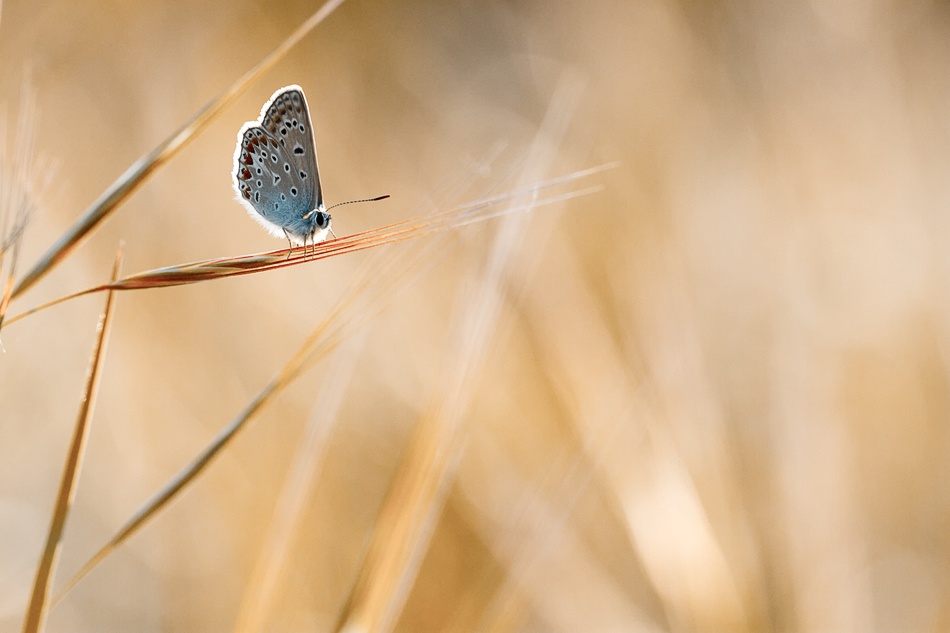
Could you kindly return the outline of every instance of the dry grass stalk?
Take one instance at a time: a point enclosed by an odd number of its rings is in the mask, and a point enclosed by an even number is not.
[[[349,341],[334,355],[333,370],[323,383],[315,401],[314,410],[308,423],[304,439],[300,444],[279,495],[275,510],[253,571],[246,585],[234,628],[235,633],[251,633],[264,629],[265,622],[276,598],[300,520],[323,462],[329,438],[334,428],[347,386],[356,367],[356,348],[362,343]]]
[[[49,160],[35,156],[36,113],[37,109],[35,92],[29,77],[24,83],[19,106],[16,129],[12,141],[12,155],[7,160],[6,116],[0,114],[0,274],[3,270],[4,259],[8,259],[7,272],[0,298],[0,325],[2,325],[12,296],[22,240],[27,227],[32,219],[39,199],[52,181],[55,170]]]
[[[104,363],[115,306],[115,291],[109,291],[97,330],[97,339],[93,351],[89,370],[82,396],[81,403],[58,492],[47,538],[35,576],[29,604],[22,629],[24,633],[35,633],[43,629],[49,606],[51,583],[58,559],[67,520],[74,501],[82,462],[84,455]],[[121,249],[116,256],[112,277],[117,278],[123,255]]]
[[[175,265],[134,274],[122,279],[64,296],[9,318],[4,325],[10,325],[28,316],[75,298],[108,290],[139,290],[182,285],[274,270],[420,237],[509,214],[527,211],[534,208],[551,205],[576,197],[599,191],[599,187],[594,186],[549,196],[531,203],[509,204],[520,195],[536,195],[538,191],[558,185],[569,183],[611,167],[607,166],[576,171],[563,177],[542,182],[522,190],[496,196],[470,204],[376,228],[309,246],[229,258],[222,258]]]

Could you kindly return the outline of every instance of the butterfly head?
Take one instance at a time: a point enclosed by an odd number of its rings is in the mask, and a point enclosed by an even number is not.
[[[331,215],[325,211],[322,206],[313,210],[309,213],[303,216],[303,219],[309,223],[309,234],[305,237],[304,244],[308,240],[314,243],[323,241],[326,237],[328,233],[332,233],[331,228]]]
[[[314,215],[314,226],[316,230],[320,230],[329,229],[331,224],[331,215],[323,211],[317,211]]]

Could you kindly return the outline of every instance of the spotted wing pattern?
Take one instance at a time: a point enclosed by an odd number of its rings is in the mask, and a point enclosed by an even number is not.
[[[233,182],[239,198],[251,215],[274,235],[285,235],[296,243],[303,243],[313,240],[316,232],[327,227],[320,224],[328,219],[324,214],[311,212],[324,210],[309,110],[302,90],[297,86],[288,86],[276,92],[263,108],[258,121],[245,123],[239,134],[234,160]]]

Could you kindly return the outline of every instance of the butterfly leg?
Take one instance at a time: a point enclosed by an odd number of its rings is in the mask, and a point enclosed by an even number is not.
[[[285,228],[283,231],[286,239],[288,240],[288,254],[287,259],[289,260],[292,254],[292,251],[293,247],[291,241],[287,232]]]

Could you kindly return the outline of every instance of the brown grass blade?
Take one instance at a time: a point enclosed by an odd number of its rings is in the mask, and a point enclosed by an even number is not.
[[[115,292],[109,291],[98,327],[98,334],[83,395],[82,400],[64,470],[47,539],[36,574],[23,628],[23,633],[34,633],[42,629],[49,609],[50,582],[53,576],[61,547],[61,542],[68,516],[74,500],[81,464],[88,435],[105,357],[115,304]],[[122,258],[121,248],[116,257],[112,277],[117,278]]]
[[[43,310],[79,297],[108,290],[130,290],[169,287],[263,272],[312,262],[331,257],[396,243],[518,212],[524,212],[600,191],[600,187],[594,186],[511,205],[519,196],[536,195],[539,190],[571,182],[613,167],[607,165],[579,171],[526,188],[491,197],[480,201],[323,242],[306,248],[300,247],[237,257],[213,259],[170,266],[134,274],[122,279],[64,296],[11,317],[3,325],[9,325]]]
[[[14,298],[32,286],[53,268],[68,257],[113,211],[139,188],[152,173],[164,165],[210,124],[215,117],[245,91],[254,80],[271,68],[294,46],[344,1],[329,0],[269,54],[248,71],[220,95],[202,108],[184,125],[149,153],[139,159],[123,174],[91,205],[77,222],[42,256],[28,273],[21,279],[12,292]]]

